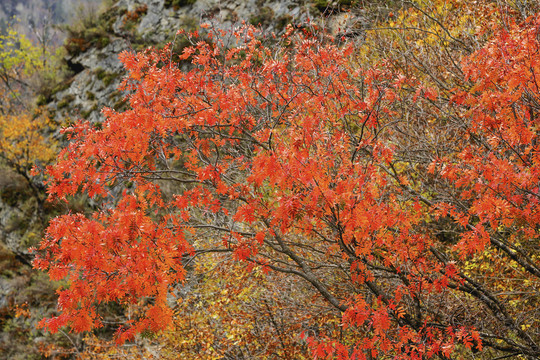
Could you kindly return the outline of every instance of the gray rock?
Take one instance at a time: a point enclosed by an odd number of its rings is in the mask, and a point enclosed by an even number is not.
[[[15,287],[10,279],[7,279],[3,277],[0,277],[0,309],[8,306],[8,299],[10,295],[14,292]]]
[[[305,5],[305,1],[297,0],[198,0],[193,4],[174,9],[165,7],[164,0],[118,0],[113,7],[117,9],[127,9],[127,11],[134,11],[145,5],[146,13],[140,16],[136,30],[140,38],[150,46],[154,44],[162,44],[174,40],[177,29],[192,28],[202,22],[210,22],[218,28],[227,29],[241,25],[242,21],[248,22],[264,20],[264,31],[278,33],[283,30],[284,22],[291,21],[301,24],[316,17],[311,7]],[[111,42],[101,49],[92,48],[70,60],[85,67],[83,71],[75,75],[69,88],[56,94],[56,100],[49,106],[53,110],[57,110],[56,119],[63,123],[66,117],[73,119],[83,117],[91,121],[104,121],[100,111],[105,106],[113,107],[123,97],[116,90],[124,73],[122,65],[118,58],[118,54],[126,50],[132,51],[129,39],[133,34],[127,33],[124,28],[126,13],[117,19],[112,27]],[[337,33],[341,27],[353,24],[359,20],[351,16],[339,15],[328,21],[331,32]],[[96,71],[119,74],[116,78],[106,84],[95,78]]]

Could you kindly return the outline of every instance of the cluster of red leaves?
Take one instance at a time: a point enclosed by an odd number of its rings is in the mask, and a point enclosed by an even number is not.
[[[294,273],[305,279],[330,303],[343,312],[343,326],[357,328],[362,336],[352,344],[308,339],[315,356],[362,359],[390,354],[398,357],[420,359],[437,355],[449,356],[457,344],[482,348],[479,334],[465,325],[439,325],[436,312],[414,315],[412,303],[429,295],[435,298],[446,291],[449,283],[458,288],[465,280],[452,262],[444,262],[434,255],[435,237],[418,230],[426,219],[428,207],[403,192],[404,185],[389,173],[396,149],[384,131],[398,115],[393,106],[410,95],[403,85],[419,87],[427,100],[436,100],[437,91],[425,88],[382,64],[366,69],[352,66],[349,57],[354,48],[287,34],[280,47],[266,48],[248,27],[235,33],[238,44],[232,48],[217,38],[213,44],[201,41],[181,53],[180,60],[191,60],[193,68],[186,72],[170,61],[169,50],[121,54],[130,78],[126,82],[131,109],[121,113],[105,109],[107,120],[100,129],[84,122],[66,130],[73,140],[50,170],[50,198],[64,198],[82,191],[102,203],[102,209],[88,217],[78,214],[59,217],[51,223],[35,264],[56,279],[68,278],[69,286],[60,292],[58,317],[42,321],[43,326],[53,331],[66,324],[79,332],[100,326],[99,305],[110,301],[131,304],[142,298],[151,298],[146,315],[129,323],[118,336],[121,342],[146,329],[154,331],[164,328],[172,316],[166,300],[172,287],[183,280],[182,256],[195,252],[190,242],[199,227],[226,231],[222,239],[204,238],[234,252],[235,258],[278,271]],[[457,95],[454,100],[462,103],[471,143],[455,158],[436,159],[431,171],[441,168],[446,179],[463,188],[462,198],[473,202],[465,215],[449,204],[434,204],[439,216],[451,213],[467,227],[457,247],[464,255],[480,251],[492,240],[486,228],[515,225],[528,236],[537,237],[539,182],[536,107],[538,56],[537,23],[503,32],[479,52],[466,59],[462,67],[476,85],[469,93]],[[322,259],[347,267],[353,286],[366,286],[375,297],[347,291],[324,280],[316,265]],[[374,281],[377,269],[394,274],[397,281]],[[213,221],[224,217],[233,225],[224,229]],[[163,184],[174,184],[174,191],[166,190]],[[480,220],[473,224],[467,221],[472,215]]]
[[[480,50],[463,61],[463,70],[467,77],[474,85],[468,92],[458,92],[451,100],[464,106],[463,119],[470,119],[467,125],[467,136],[470,140],[455,159],[436,159],[431,168],[433,172],[439,165],[443,176],[460,188],[462,199],[471,201],[471,206],[465,209],[441,204],[441,214],[451,213],[466,229],[458,246],[462,256],[481,251],[492,241],[498,242],[489,234],[502,228],[513,228],[513,236],[508,239],[512,243],[515,238],[538,239],[537,227],[540,222],[539,202],[540,198],[540,150],[538,142],[538,129],[540,59],[538,19],[530,19],[524,24],[513,24],[500,32]],[[537,266],[530,264],[531,270]],[[473,225],[471,219],[477,219]]]

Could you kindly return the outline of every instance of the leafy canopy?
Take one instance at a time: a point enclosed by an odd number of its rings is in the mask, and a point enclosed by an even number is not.
[[[50,199],[64,199],[83,191],[102,206],[93,214],[67,214],[52,220],[34,266],[47,271],[53,279],[67,279],[68,285],[59,292],[59,315],[41,322],[51,332],[67,325],[79,332],[103,326],[99,307],[113,301],[131,307],[143,300],[144,309],[118,329],[118,341],[131,340],[138,332],[163,330],[173,319],[170,296],[186,279],[185,260],[207,253],[228,254],[251,270],[296,277],[308,285],[313,299],[324,302],[340,314],[342,333],[306,330],[303,337],[316,358],[364,359],[372,357],[413,358],[448,357],[488,346],[504,352],[538,356],[538,334],[524,331],[536,325],[535,305],[517,292],[509,299],[493,291],[505,283],[482,275],[494,256],[512,261],[496,264],[511,277],[537,284],[538,168],[537,113],[538,23],[534,20],[499,31],[484,48],[464,58],[461,68],[465,76],[456,88],[435,88],[437,81],[426,84],[388,58],[366,65],[354,60],[355,47],[294,34],[291,27],[278,46],[266,47],[251,27],[240,28],[231,37],[211,27],[205,42],[190,34],[195,45],[184,50],[178,60],[191,62],[193,68],[183,72],[179,63],[171,61],[170,49],[121,54],[129,76],[124,83],[131,109],[121,113],[105,108],[106,121],[101,128],[81,122],[65,130],[72,141],[48,171]],[[436,134],[459,139],[450,146],[430,141]],[[438,93],[453,94],[444,100]],[[299,297],[307,305],[310,297]]]

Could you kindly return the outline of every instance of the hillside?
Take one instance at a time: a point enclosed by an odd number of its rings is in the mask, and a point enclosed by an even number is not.
[[[537,78],[540,71],[540,7],[533,2],[442,0],[421,1],[291,0],[126,0],[95,2],[2,1],[0,19],[4,25],[0,45],[0,358],[13,359],[356,359],[535,359],[540,357],[540,187],[540,96]],[[22,17],[19,25],[4,20],[15,13]]]

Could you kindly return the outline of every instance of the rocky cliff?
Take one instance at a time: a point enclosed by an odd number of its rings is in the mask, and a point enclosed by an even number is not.
[[[211,21],[223,28],[230,28],[239,24],[243,21],[261,26],[265,31],[278,33],[282,32],[289,23],[300,25],[304,24],[310,19],[321,17],[321,12],[329,5],[326,1],[278,0],[267,1],[261,0],[196,0],[120,0],[98,16],[89,27],[78,31],[72,31],[66,45],[68,52],[66,62],[74,75],[57,86],[48,98],[50,108],[55,114],[57,120],[81,118],[93,121],[102,121],[100,110],[105,106],[121,110],[124,104],[123,95],[116,89],[123,77],[122,65],[118,59],[118,54],[123,51],[137,51],[149,46],[160,47],[174,40],[174,36],[178,29],[195,30],[201,22]],[[359,18],[335,12],[328,24],[337,29],[345,24],[358,23]],[[180,50],[185,43],[177,39],[175,50]]]

